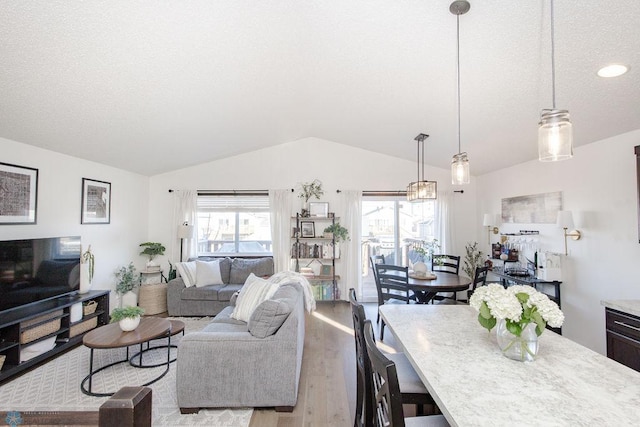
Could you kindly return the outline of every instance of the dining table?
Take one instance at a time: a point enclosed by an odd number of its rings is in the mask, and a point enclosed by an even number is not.
[[[503,356],[497,344],[495,331],[488,332],[477,322],[478,312],[469,305],[384,305],[379,308],[382,318],[449,423],[454,426],[637,426],[640,419],[640,373],[552,331],[546,330],[539,338],[539,349],[536,359],[531,362],[520,362]]]
[[[440,272],[434,273],[435,277],[431,276],[423,277],[418,276],[410,272],[408,282],[409,288],[415,293],[417,302],[423,304],[429,303],[438,293],[445,292],[457,292],[467,290],[473,281],[468,277],[455,274]]]

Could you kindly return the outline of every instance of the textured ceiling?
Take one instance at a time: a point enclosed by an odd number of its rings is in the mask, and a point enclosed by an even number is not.
[[[100,162],[148,176],[311,136],[415,161],[415,135],[427,132],[427,164],[447,168],[457,148],[456,92],[456,17],[449,12],[450,0],[389,0],[161,1],[47,1],[5,0],[0,3],[0,137]],[[552,107],[548,1],[471,0],[471,11],[460,18],[462,150],[469,153],[472,174],[476,175],[537,158],[537,123],[541,109]],[[640,1],[556,0],[556,106],[571,111],[576,146],[640,128]],[[597,68],[613,61],[632,67],[625,76],[606,80],[596,76]]]

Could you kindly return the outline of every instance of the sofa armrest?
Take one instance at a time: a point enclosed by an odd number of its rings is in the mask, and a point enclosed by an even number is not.
[[[186,287],[182,278],[178,277],[169,281],[167,284],[167,308],[169,313],[179,313],[179,306],[181,298],[181,293]]]

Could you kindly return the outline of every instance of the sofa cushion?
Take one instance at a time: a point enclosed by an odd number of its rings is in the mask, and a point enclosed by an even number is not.
[[[241,290],[242,286],[243,285],[237,285],[231,284],[229,285],[223,285],[225,286],[218,290],[218,299],[221,301],[231,301],[233,294]]]
[[[202,330],[207,330],[208,326],[212,324],[224,323],[240,325],[245,325],[246,327],[246,322],[245,322],[232,318],[231,315],[233,312],[233,306],[227,306],[215,316],[207,326]]]
[[[282,299],[269,299],[262,302],[253,312],[248,323],[248,329],[251,334],[258,338],[265,338],[276,333],[285,321],[291,312],[291,307]]]
[[[241,284],[245,282],[251,273],[259,277],[269,276],[273,275],[274,271],[273,259],[269,257],[263,257],[265,258],[251,259],[245,259],[235,258],[231,263],[230,279],[229,283],[236,284]]]
[[[219,285],[223,284],[220,268],[220,260],[208,261],[208,262],[196,260],[196,281],[195,285],[198,287],[209,285]]]
[[[186,300],[204,300],[217,301],[219,300],[218,295],[219,290],[226,285],[207,285],[202,287],[189,287],[184,289],[181,294],[181,299]]]
[[[270,298],[277,291],[277,285],[258,277],[252,273],[251,273],[244,284],[238,296],[234,310],[231,317],[245,322],[249,321],[251,315],[257,306],[263,301]]]
[[[220,322],[216,323],[211,323],[204,328],[203,328],[201,332],[229,333],[240,332],[247,332],[247,324],[244,322],[233,323],[227,322]]]
[[[186,287],[193,287],[196,283],[196,261],[191,261],[189,262],[181,262],[176,264],[176,268],[178,273],[183,280]]]

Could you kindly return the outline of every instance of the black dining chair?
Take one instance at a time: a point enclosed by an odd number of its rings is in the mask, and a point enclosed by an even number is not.
[[[460,261],[461,257],[459,256],[443,254],[433,254],[431,260],[431,271],[458,275],[460,268]],[[456,292],[451,295],[436,295],[432,301],[442,301],[445,303],[456,304]]]
[[[443,415],[420,416],[404,419],[403,403],[397,364],[380,351],[376,345],[372,324],[370,320],[366,320],[364,324],[364,339],[370,367],[370,376],[371,390],[370,397],[373,416],[373,425],[377,427],[433,426],[450,426]]]
[[[376,282],[376,288],[378,285],[378,279],[376,265],[379,264],[385,264],[385,256],[383,255],[375,255],[370,257],[371,268],[372,268],[375,284]],[[378,325],[380,320],[380,315],[378,311],[376,322]]]
[[[489,269],[489,267],[476,267],[473,280],[471,285],[471,289],[467,290],[467,300],[459,300],[463,302],[468,302],[471,296],[478,286],[485,286]]]
[[[349,299],[351,307],[353,321],[356,353],[357,381],[356,410],[355,414],[354,427],[368,427],[373,425],[373,409],[371,397],[371,370],[364,338],[364,325],[367,320],[363,305],[357,302],[355,291],[352,287],[349,291]],[[400,369],[398,369],[398,379],[402,404],[416,404],[416,413],[420,414],[424,413],[424,405],[435,405],[431,396],[406,357],[403,353],[395,353],[389,356]]]
[[[399,266],[387,264],[375,264],[376,274],[376,285],[378,297],[378,308],[384,304],[389,303],[403,303],[408,304],[416,299],[409,287],[409,282],[408,267]],[[385,324],[383,318],[380,327],[380,339],[384,340],[384,330]],[[380,320],[379,309],[378,311],[378,321]]]

